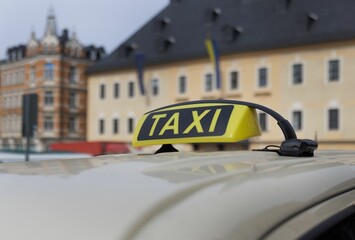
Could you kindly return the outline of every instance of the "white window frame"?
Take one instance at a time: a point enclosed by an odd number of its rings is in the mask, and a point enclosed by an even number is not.
[[[325,123],[324,127],[325,131],[329,133],[334,132],[338,132],[342,131],[343,121],[342,115],[343,113],[343,109],[342,107],[337,100],[331,100],[327,106],[324,110],[324,119]],[[332,109],[337,109],[338,111],[338,129],[329,129],[329,110],[331,110]]]
[[[98,135],[105,135],[106,126],[105,125],[105,119],[101,117],[101,118],[98,119]],[[101,129],[101,123],[103,123],[102,126],[102,132]]]
[[[54,116],[44,116],[43,127],[46,133],[47,132],[53,132],[54,128]],[[50,117],[51,121],[47,121]]]
[[[68,104],[70,109],[74,109],[78,108],[78,93],[74,91],[70,91],[69,93],[69,97]]]
[[[76,65],[70,65],[69,70],[69,82],[70,84],[74,84],[78,83],[78,69]],[[72,69],[74,69],[74,74],[72,73]]]
[[[54,106],[54,91],[52,90],[45,90],[44,93],[44,106]],[[51,96],[47,96],[47,93],[51,93]]]
[[[44,65],[44,76],[43,76],[45,81],[54,81],[55,75],[55,64],[54,64],[51,62],[46,62]],[[53,66],[52,67],[52,68],[50,72],[49,69],[47,69],[48,64],[49,65]]]
[[[73,133],[77,132],[78,128],[77,125],[78,127],[78,117],[74,115],[69,115],[68,124],[68,131],[69,133]],[[74,123],[72,123],[71,119],[73,118],[74,119]]]
[[[294,61],[294,62],[290,64],[290,85],[293,86],[303,86],[305,83],[305,63],[301,61]],[[302,66],[301,79],[302,81],[299,83],[295,83],[294,80],[294,66],[298,64]]]
[[[115,135],[115,136],[120,134],[120,120],[118,116],[113,116],[112,121],[112,134]],[[117,132],[115,132],[115,120],[117,120]]]
[[[157,78],[153,78],[151,81],[151,96],[156,97],[160,95],[161,88],[160,87],[160,80]],[[156,89],[156,93],[155,91]]]
[[[135,124],[136,120],[135,117],[134,117],[130,115],[128,115],[127,122],[127,133],[130,135],[134,133]],[[132,118],[132,131],[129,130],[131,130],[130,127],[130,121]]]
[[[34,65],[33,64],[30,68],[30,83],[35,83],[36,81],[36,66]]]
[[[119,99],[121,94],[121,86],[120,82],[117,82],[117,81],[113,83],[113,98],[115,99]],[[117,97],[116,94],[116,86],[118,86],[117,91]]]
[[[341,111],[339,107],[329,107],[327,110],[327,131],[331,132],[335,132],[340,131],[341,127]],[[335,129],[331,129],[330,126],[330,111],[333,110],[337,110],[337,128]]]
[[[127,97],[131,99],[131,98],[135,98],[136,94],[136,88],[135,84],[136,85],[134,81],[133,80],[129,80],[131,81],[128,81],[127,86]],[[132,96],[131,93],[131,86],[133,87],[132,90]]]
[[[177,93],[179,96],[183,96],[187,95],[188,91],[188,78],[186,74],[179,74],[177,78]],[[181,92],[181,79],[184,78],[185,80],[185,91],[183,92]]]
[[[234,69],[230,69],[230,71],[228,73],[228,92],[240,92],[241,86],[241,72],[239,68],[232,68]],[[232,88],[232,73],[235,72],[237,73],[237,88],[233,89]]]
[[[291,113],[291,119],[290,117],[292,126],[293,127],[295,131],[303,131],[304,127],[304,111],[301,109],[293,109]],[[294,115],[296,112],[300,112],[301,113],[299,127],[298,125],[296,129],[295,123],[295,120]]]
[[[104,83],[100,83],[99,85],[98,92],[99,90],[98,96],[100,100],[105,100],[106,96],[106,84]]]
[[[270,68],[266,65],[259,65],[261,66],[257,67],[256,72],[256,81],[257,89],[266,89],[270,88]],[[266,85],[264,86],[260,86],[260,70],[262,69],[266,69]]]
[[[344,78],[343,80],[344,73],[343,75],[344,64],[344,60],[343,57],[340,57],[335,54],[337,53],[333,53],[332,56],[325,59],[324,67],[325,77],[325,83],[328,84],[334,84],[343,82]],[[338,80],[336,80],[330,81],[329,78],[330,78],[329,73],[329,62],[333,60],[338,60],[339,64],[339,68],[338,72],[339,76]]]
[[[215,83],[214,74],[211,72],[206,72],[205,74],[204,72],[203,79],[203,89],[204,93],[213,93],[216,88],[214,85],[215,85]],[[208,85],[207,84],[208,82],[206,81],[210,80],[210,86],[211,84],[210,90],[208,89],[207,88]],[[210,79],[207,79],[207,76],[210,76]]]
[[[264,113],[266,112],[258,111],[258,119],[260,127],[260,130],[263,132],[268,132],[269,130],[269,125],[268,114]],[[263,129],[261,124],[260,123],[261,115],[265,116],[265,129]]]

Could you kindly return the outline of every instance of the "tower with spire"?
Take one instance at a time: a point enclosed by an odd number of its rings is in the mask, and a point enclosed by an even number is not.
[[[41,39],[37,39],[34,31],[31,32],[29,40],[27,44],[27,56],[32,57],[38,54],[61,54],[66,56],[75,57],[79,57],[92,56],[91,50],[97,50],[98,52],[94,54],[99,56],[103,55],[102,49],[93,49],[91,45],[89,48],[83,46],[78,39],[76,31],[72,32],[71,37],[67,28],[63,30],[61,35],[58,34],[56,20],[53,8],[50,8],[45,27],[43,35]],[[90,47],[90,53],[86,52]]]
[[[41,40],[42,51],[45,52],[47,51],[54,52],[58,51],[59,43],[59,39],[57,35],[56,21],[54,13],[54,11],[51,7],[49,14],[47,18],[46,26],[43,37]]]

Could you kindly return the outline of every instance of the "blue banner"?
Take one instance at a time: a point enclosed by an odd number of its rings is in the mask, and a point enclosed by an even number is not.
[[[145,58],[144,54],[139,53],[135,55],[135,58],[137,70],[138,83],[141,95],[145,95],[144,80],[144,68]]]

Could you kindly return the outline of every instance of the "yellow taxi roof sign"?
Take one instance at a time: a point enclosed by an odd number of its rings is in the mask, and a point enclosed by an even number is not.
[[[190,143],[230,142],[235,142],[247,139],[252,137],[261,135],[260,129],[256,112],[254,108],[244,105],[214,102],[197,102],[179,104],[162,108],[146,113],[139,121],[135,129],[132,143],[133,147],[163,144]]]

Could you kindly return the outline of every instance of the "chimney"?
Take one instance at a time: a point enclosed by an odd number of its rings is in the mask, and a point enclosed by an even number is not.
[[[69,33],[68,29],[63,29],[62,32],[62,38],[68,39],[69,35]]]
[[[170,0],[170,4],[177,4],[183,0]]]

